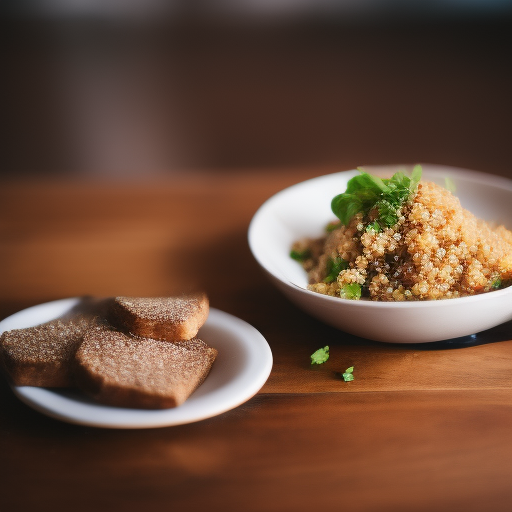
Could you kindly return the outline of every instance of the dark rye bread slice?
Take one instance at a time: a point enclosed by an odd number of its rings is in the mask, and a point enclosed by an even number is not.
[[[108,326],[99,326],[88,331],[85,335],[82,343],[75,356],[74,374],[77,385],[86,394],[101,403],[122,407],[152,409],[162,409],[175,407],[183,403],[190,395],[207,377],[218,351],[197,338],[177,343],[146,338],[133,337]]]
[[[206,321],[209,311],[209,302],[205,293],[176,297],[143,298],[121,297],[114,298],[110,305],[108,318],[111,323],[122,331],[138,336],[161,340],[174,341],[188,340],[196,336],[199,329]]]
[[[58,319],[33,327],[8,331],[3,334],[0,339],[0,359],[4,370],[8,377],[15,385],[22,386],[55,387],[68,387],[73,385],[71,366],[75,353],[83,339],[84,334],[96,320],[89,317],[75,317],[77,318]]]

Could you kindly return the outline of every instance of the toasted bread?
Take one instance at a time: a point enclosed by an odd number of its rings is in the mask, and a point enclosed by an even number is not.
[[[66,319],[58,319],[33,327],[8,331],[3,334],[0,339],[0,357],[4,370],[11,381],[18,386],[60,387],[70,387],[73,383],[70,368],[75,353],[82,340],[84,334],[95,321],[89,317],[80,317]]]
[[[207,319],[209,311],[209,302],[205,293],[177,297],[145,298],[117,297],[111,302],[108,318],[111,323],[124,332],[133,334],[137,336],[169,341],[179,341],[191,339],[197,335],[199,329]]]
[[[197,338],[177,343],[147,338],[134,337],[107,326],[99,326],[86,332],[80,348],[76,351],[74,369],[75,381],[80,389],[98,402],[114,406],[149,409],[162,409],[175,407],[183,403],[204,380],[208,374],[217,354],[216,350]]]

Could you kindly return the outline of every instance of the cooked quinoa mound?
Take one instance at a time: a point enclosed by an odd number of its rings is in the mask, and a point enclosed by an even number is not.
[[[297,241],[292,248],[295,254],[303,254],[302,263],[308,273],[310,290],[332,296],[352,298],[366,298],[379,301],[430,300],[469,296],[512,285],[512,232],[501,226],[494,228],[461,207],[460,202],[451,192],[431,182],[420,182],[415,191],[398,211],[398,222],[391,227],[373,229],[378,213],[375,208],[366,214],[356,213],[346,226],[339,223],[331,224],[331,232],[321,239]],[[349,296],[346,291],[354,289],[358,290],[357,296]],[[342,262],[342,268],[336,266],[333,262]]]

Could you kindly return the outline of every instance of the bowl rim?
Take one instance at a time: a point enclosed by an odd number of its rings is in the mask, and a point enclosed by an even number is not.
[[[320,294],[307,289],[285,278],[273,268],[269,268],[261,258],[261,250],[255,242],[255,231],[260,220],[268,209],[283,196],[295,188],[303,187],[309,182],[357,173],[358,168],[321,175],[296,183],[281,190],[269,197],[256,211],[250,222],[248,232],[248,243],[253,256],[261,267],[272,277],[293,290],[314,297],[318,300],[329,301],[335,304],[344,304],[352,307],[367,308],[402,309],[413,309],[437,307],[441,304],[453,307],[467,303],[499,299],[503,295],[512,295],[512,286],[505,288],[463,297],[409,301],[390,301],[352,300]],[[504,177],[463,168],[434,164],[422,163],[423,168],[430,174],[445,175],[449,172],[451,176],[458,177],[465,180],[479,184],[483,183],[505,189],[512,193],[512,180]],[[361,166],[361,168],[370,172],[389,170],[398,170],[412,168],[415,164],[405,164],[389,165],[379,165]]]

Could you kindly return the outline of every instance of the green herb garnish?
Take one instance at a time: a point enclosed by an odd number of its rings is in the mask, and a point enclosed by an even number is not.
[[[357,283],[351,283],[349,284],[345,284],[340,291],[341,298],[353,300],[359,300],[361,296],[361,285]]]
[[[502,281],[500,277],[498,277],[494,279],[491,284],[491,288],[494,290],[496,290],[500,288],[502,284]]]
[[[310,258],[312,253],[308,250],[300,251],[292,250],[290,253],[290,257],[295,260],[301,262],[306,260]]]
[[[311,364],[321,364],[326,362],[329,358],[329,346],[324,346],[326,347],[321,348],[314,352],[311,356]]]
[[[455,193],[456,189],[456,187],[454,181],[449,177],[445,177],[445,189],[452,193]]]
[[[379,214],[379,219],[381,223],[385,226],[390,227],[395,225],[398,221],[398,208],[396,203],[392,203],[384,199],[377,202],[377,206]]]
[[[345,382],[352,381],[354,380],[354,376],[353,373],[354,367],[352,366],[348,368],[347,368],[343,374],[342,375],[343,379]]]
[[[326,276],[323,281],[326,283],[330,283],[336,280],[340,272],[348,268],[348,263],[340,257],[335,257],[337,258],[327,260],[326,272]]]
[[[378,221],[375,221],[367,225],[366,230],[368,232],[373,231],[377,233],[381,231],[381,227]]]
[[[390,179],[384,179],[371,175],[360,169],[361,174],[350,179],[345,192],[334,197],[331,203],[332,211],[340,220],[343,225],[348,225],[353,217],[358,213],[368,214],[373,208],[377,208],[379,216],[377,220],[381,226],[392,227],[398,220],[398,211],[416,189],[421,178],[422,170],[421,166],[417,164],[414,168],[410,177],[401,172],[397,172]]]

